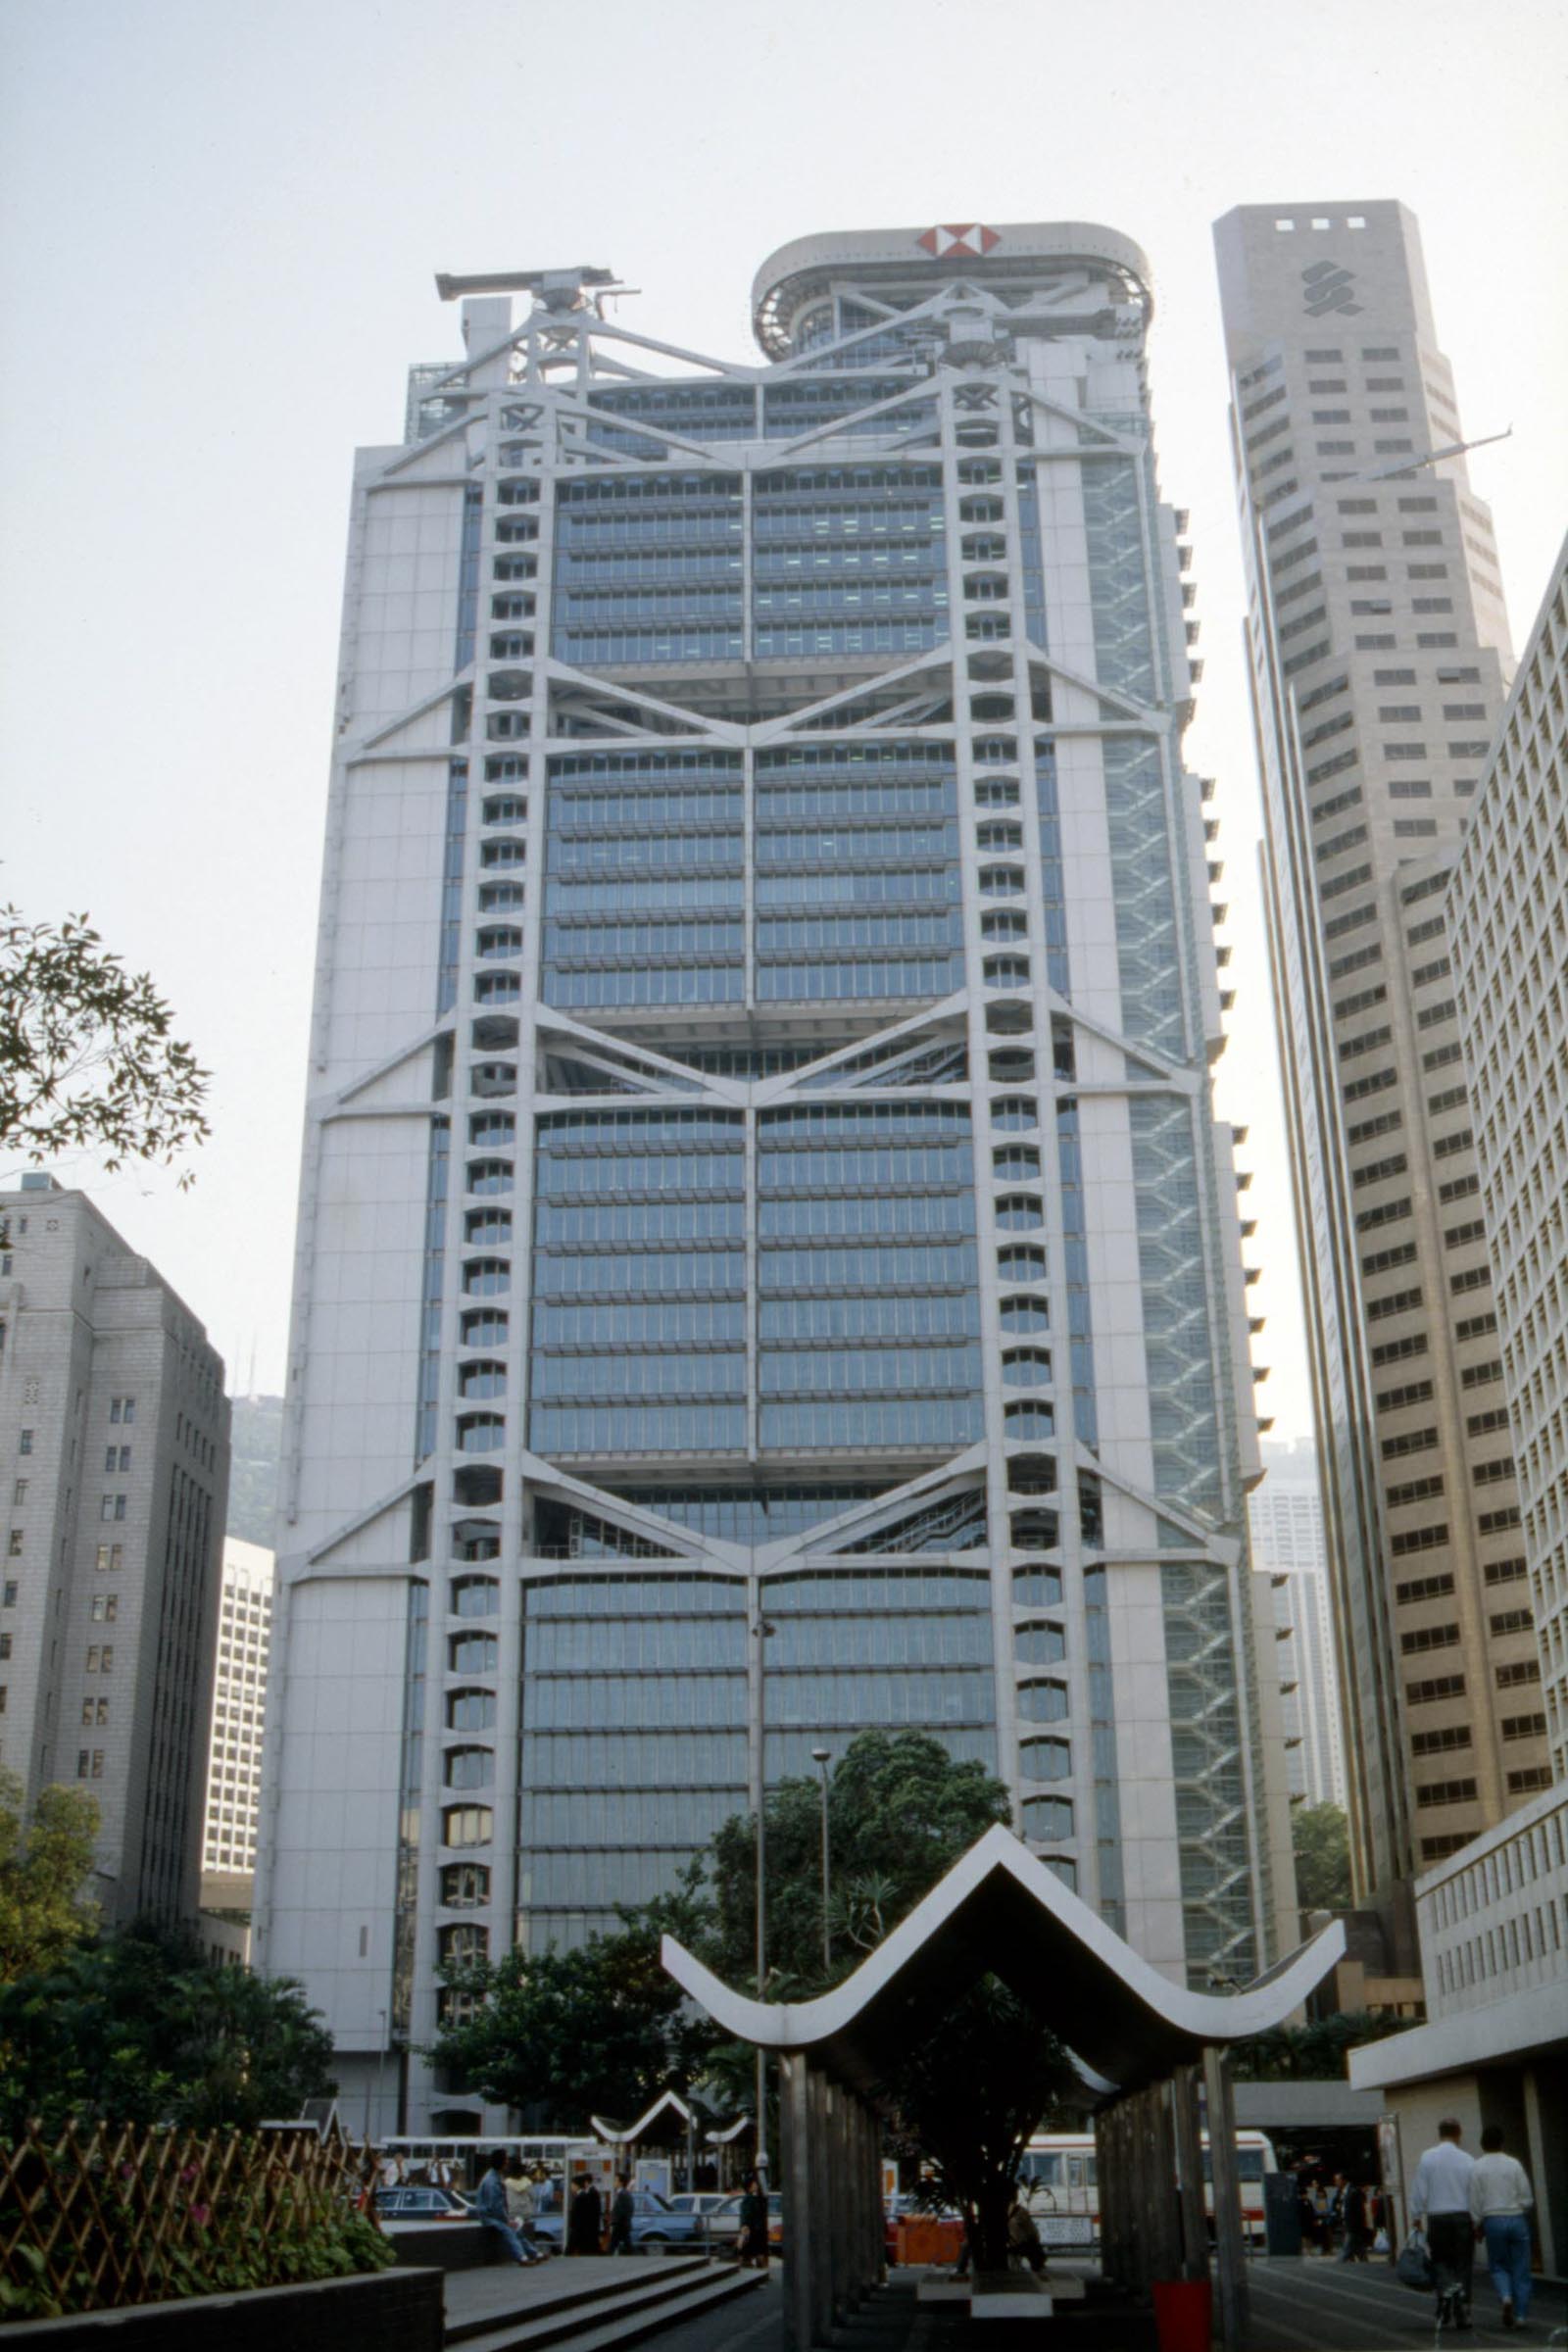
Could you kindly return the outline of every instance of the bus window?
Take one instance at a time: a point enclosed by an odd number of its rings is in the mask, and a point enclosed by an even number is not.
[[[1092,2154],[1087,2157],[1087,2171],[1088,2182],[1091,2187],[1096,2187],[1098,2183],[1098,2164],[1097,2157]]]
[[[1082,2189],[1085,2184],[1085,2158],[1077,2154],[1069,2154],[1066,2160],[1067,2172],[1067,2182],[1070,2189]]]
[[[1057,2151],[1035,2151],[1026,2153],[1019,2170],[1041,2185],[1054,2188],[1061,2186],[1061,2154]]]
[[[1263,2179],[1263,2151],[1257,2147],[1243,2147],[1238,2150],[1238,2170],[1240,2179],[1245,2181],[1258,2182]]]

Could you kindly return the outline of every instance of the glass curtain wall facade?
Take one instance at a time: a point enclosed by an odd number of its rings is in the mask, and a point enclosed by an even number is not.
[[[1221,1024],[1200,789],[1180,760],[1195,674],[1177,520],[1156,490],[1144,359],[1148,268],[1114,232],[1023,226],[938,253],[919,231],[813,238],[774,256],[755,289],[761,365],[705,360],[605,319],[580,272],[550,282],[518,324],[504,282],[465,303],[465,360],[413,371],[406,441],[360,456],[301,1220],[280,1642],[261,1931],[266,1965],[305,1976],[347,2052],[416,2119],[449,2111],[408,2051],[447,2006],[441,1972],[468,1955],[573,1944],[665,1886],[723,1818],[866,1727],[924,1730],[1003,1775],[1021,1834],[1152,1961],[1178,1978],[1248,1977],[1276,1954],[1275,1902],[1291,1903],[1266,1591],[1254,1614],[1244,1495],[1258,1470],[1231,1141],[1208,1100]],[[378,1726],[345,1747],[339,1717]]]

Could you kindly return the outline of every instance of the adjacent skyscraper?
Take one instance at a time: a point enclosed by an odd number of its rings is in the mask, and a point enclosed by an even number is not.
[[[755,286],[761,366],[704,359],[602,317],[597,270],[440,282],[465,302],[465,359],[415,369],[404,444],[362,452],[356,478],[305,1160],[259,1921],[265,1965],[300,1973],[333,2023],[346,2085],[392,2090],[385,2050],[428,2041],[450,1963],[580,1938],[669,1881],[722,1818],[865,1726],[922,1727],[1006,1778],[1021,1833],[1165,1971],[1250,1977],[1293,1903],[1263,1589],[1255,1621],[1244,1492],[1258,1470],[1230,1139],[1208,1104],[1220,1022],[1200,788],[1179,756],[1192,689],[1185,547],[1155,488],[1144,361],[1150,274],[1136,246],[1100,227],[957,225],[810,238],[774,255]],[[406,2110],[466,2116],[408,2068]]]
[[[1336,1592],[1358,1880],[1364,1895],[1393,1897],[1414,1871],[1452,1852],[1542,1785],[1544,1742],[1511,1734],[1536,1654],[1473,1129],[1444,909],[1448,876],[1505,692],[1509,644],[1489,514],[1469,489],[1451,372],[1438,348],[1413,217],[1390,203],[1237,209],[1216,226],[1250,594],[1250,641],[1265,807],[1264,876],[1304,1274],[1328,1545]]]
[[[1271,1576],[1292,1800],[1346,1806],[1347,1792],[1342,1713],[1322,1512],[1314,1451],[1309,1442],[1291,1446],[1263,1444],[1264,1479],[1249,1497],[1253,1563]]]
[[[218,1613],[219,1556],[228,1478],[228,1415],[220,1361],[196,1320],[147,1260],[134,1253],[86,1198],[38,1173],[0,1194],[0,1451],[5,1556],[0,1575],[0,1755],[32,1798],[49,1782],[81,1782],[98,1802],[101,1818],[96,1893],[110,1924],[142,1915],[196,1918],[206,1752]]]
[[[1528,1659],[1512,1681],[1504,1737],[1520,1746],[1545,1735],[1556,1779],[1568,1782],[1568,547],[1564,543],[1519,671],[1453,876],[1448,913],[1488,1231],[1494,1271],[1504,1379],[1518,1462],[1528,1566],[1545,1689],[1538,1691]]]
[[[205,1909],[247,1914],[251,1911],[260,1809],[262,1756],[275,1562],[270,1550],[228,1536],[222,1545],[219,1633],[217,1644],[202,1859],[202,1896]]]

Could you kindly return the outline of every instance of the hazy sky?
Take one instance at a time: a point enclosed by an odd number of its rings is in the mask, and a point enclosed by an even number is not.
[[[1310,1427],[1255,879],[1256,791],[1240,638],[1243,607],[1210,222],[1233,204],[1401,198],[1416,211],[1467,433],[1515,432],[1472,460],[1473,487],[1493,504],[1516,641],[1529,629],[1568,514],[1562,122],[1568,120],[1568,9],[1552,0],[1321,0],[1302,6],[1128,0],[1109,10],[1051,0],[796,0],[772,13],[706,0],[599,0],[592,8],[468,0],[443,13],[409,0],[0,0],[0,489],[8,521],[0,583],[0,728],[5,803],[0,890],[39,918],[86,909],[131,962],[150,966],[214,1077],[214,1138],[185,1196],[165,1175],[60,1165],[178,1286],[230,1361],[232,1384],[282,1385],[305,1052],[352,447],[399,437],[406,365],[459,356],[457,315],[436,302],[431,272],[605,263],[642,293],[618,314],[639,330],[750,360],[749,285],[771,249],[808,231],[955,220],[1101,220],[1139,240],[1154,267],[1153,395],[1164,494],[1192,511],[1205,671],[1188,758],[1218,780],[1237,1004],[1221,1105],[1250,1123],[1268,1399],[1282,1437]]]

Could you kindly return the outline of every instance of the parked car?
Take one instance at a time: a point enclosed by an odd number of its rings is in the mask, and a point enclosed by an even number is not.
[[[702,2226],[704,2235],[716,2241],[731,2240],[739,2233],[738,2200],[722,2191],[698,2191],[676,2192],[667,2199],[671,2211],[695,2215]]]
[[[459,2222],[473,2219],[473,2203],[454,2190],[431,2184],[399,2184],[377,2187],[375,2194],[375,2211],[381,2221]]]
[[[736,2193],[722,2199],[710,2218],[711,2232],[716,2238],[721,2232],[732,2238],[738,2237],[741,2195]],[[783,2244],[783,2195],[779,2190],[768,2193],[768,2240],[771,2253],[781,2253]]]
[[[699,2246],[704,2242],[703,2221],[697,2214],[675,2210],[672,2204],[652,2190],[635,2189],[631,2240],[634,2249],[666,2245]],[[540,2188],[531,2235],[542,2245],[563,2249],[564,2240],[562,2184],[554,2180]],[[608,2231],[609,2220],[607,2199],[604,2225]]]

